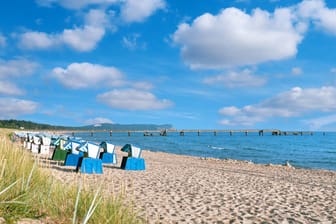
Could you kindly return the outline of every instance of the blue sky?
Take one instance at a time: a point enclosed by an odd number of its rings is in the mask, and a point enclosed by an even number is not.
[[[25,0],[1,1],[0,14],[0,119],[20,119],[49,124],[73,126],[101,123],[113,123],[130,124],[135,123],[170,124],[179,129],[189,128],[204,129],[278,128],[284,130],[336,130],[336,2],[319,0],[288,1],[268,0],[214,0],[210,1],[164,0]]]

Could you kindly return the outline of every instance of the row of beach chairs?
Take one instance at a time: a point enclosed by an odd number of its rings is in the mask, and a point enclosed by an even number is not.
[[[115,152],[115,145],[109,142],[104,141],[99,144],[92,142],[76,138],[71,138],[64,136],[50,136],[43,134],[33,133],[21,134],[16,134],[23,144],[24,148],[36,154],[51,155],[49,159],[56,161],[62,161],[65,166],[71,166],[75,167],[77,172],[93,174],[103,174],[103,164],[117,164],[117,156]],[[145,170],[145,162],[143,158],[141,158],[141,149],[131,144],[126,144],[121,149],[121,151],[126,152],[127,156],[123,156],[120,168],[127,170]]]

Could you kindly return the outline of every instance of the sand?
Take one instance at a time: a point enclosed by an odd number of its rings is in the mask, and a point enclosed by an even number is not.
[[[241,161],[208,159],[155,152],[143,151],[142,155],[146,162],[146,171],[127,171],[119,169],[122,156],[126,156],[119,148],[117,152],[118,156],[118,164],[104,166],[104,175],[81,174],[73,172],[74,169],[55,164],[50,166],[53,176],[67,184],[71,184],[76,178],[85,176],[85,186],[97,187],[97,183],[102,183],[103,192],[108,195],[114,194],[124,194],[128,202],[133,202],[140,216],[144,218],[147,223],[282,223],[336,223],[336,172],[318,170],[296,169],[289,166],[259,165]]]

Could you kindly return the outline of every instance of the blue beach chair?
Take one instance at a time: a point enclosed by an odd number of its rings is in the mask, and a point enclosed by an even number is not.
[[[65,144],[64,145],[64,149],[68,151],[66,155],[65,161],[64,164],[66,166],[75,166],[77,167],[79,159],[82,157],[83,157],[84,153],[78,150],[78,147],[82,145],[84,143],[82,142],[77,140],[71,139]]]
[[[102,142],[101,142],[100,146],[104,151],[100,153],[100,158],[104,164],[117,164],[117,157],[115,153],[115,145],[112,144],[108,142],[104,141]]]
[[[140,158],[142,149],[138,147],[136,147],[130,144],[125,144],[121,149],[121,151],[129,153],[127,157],[123,157],[121,165],[121,169],[130,170],[145,170],[145,160],[142,158]]]
[[[84,153],[84,157],[80,158],[76,168],[77,172],[80,171],[81,173],[96,174],[102,174],[103,172],[102,160],[100,158],[99,160],[100,150],[100,145],[97,144],[92,142],[87,142],[78,147],[78,150]]]

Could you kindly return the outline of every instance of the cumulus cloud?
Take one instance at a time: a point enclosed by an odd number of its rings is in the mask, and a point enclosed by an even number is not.
[[[240,72],[236,72],[232,71],[227,74],[223,74],[211,77],[207,77],[202,81],[206,84],[215,85],[223,85],[230,88],[239,87],[258,87],[263,85],[266,83],[266,79],[251,75],[252,71],[247,69],[246,69]]]
[[[82,63],[72,63],[65,68],[57,67],[53,69],[51,76],[54,77],[65,86],[75,89],[84,88],[94,87],[94,88],[102,86],[119,86],[124,83],[123,74],[119,70],[114,67],[110,67],[104,66],[98,64]]]
[[[32,74],[33,74],[38,66],[39,65],[35,63],[24,59],[17,59],[13,60],[0,60],[0,94],[5,95],[21,95],[25,92],[21,89],[15,84],[12,82],[17,81],[17,77],[28,76]]]
[[[65,44],[78,51],[85,52],[85,51],[89,51],[95,48],[97,44],[102,38],[104,36],[105,32],[104,28],[98,27],[88,26],[83,27],[85,28],[66,29],[60,37],[60,41],[61,39]]]
[[[48,33],[41,32],[29,31],[22,34],[21,34],[19,42],[19,46],[22,48],[27,49],[47,49],[55,46],[59,44],[60,42],[57,36],[46,34]]]
[[[245,106],[241,108],[234,107],[232,106],[223,108],[219,110],[220,114],[227,117],[220,122],[225,125],[247,125],[249,126],[273,117],[295,117],[304,114],[316,112],[332,112],[336,111],[336,87],[326,86],[319,88],[311,88],[303,89],[299,87],[296,87],[286,92],[281,93],[274,97],[266,100],[258,104]]]
[[[11,82],[3,80],[0,80],[0,95],[21,95],[25,92],[19,88],[14,84]]]
[[[38,49],[42,50],[60,46],[65,45],[74,49],[75,50],[83,52],[93,50],[96,46],[98,42],[102,39],[105,34],[105,30],[107,25],[108,15],[102,10],[91,9],[86,15],[85,18],[85,24],[81,27],[75,27],[72,29],[66,29],[61,33],[51,34],[43,33],[45,32],[28,31],[20,35],[19,40],[19,45],[21,48],[31,50]]]
[[[9,60],[8,61],[0,59],[0,78],[6,78],[17,77],[26,75],[30,75],[35,71],[38,66],[38,64],[25,59],[21,59]]]
[[[91,124],[93,125],[98,124],[102,124],[106,123],[111,124],[115,123],[111,120],[107,118],[99,117],[95,117],[97,118],[90,119],[85,122],[86,123],[91,125]]]
[[[259,9],[255,9],[250,15],[241,10],[236,8],[226,8],[217,15],[213,15],[208,13],[202,15],[197,18],[190,24],[184,23],[180,24],[177,30],[172,37],[174,43],[181,46],[181,54],[186,63],[193,68],[220,68],[232,66],[251,65],[272,60],[280,60],[294,56],[297,52],[297,46],[301,41],[303,37],[300,32],[293,24],[291,10],[286,8],[281,9],[277,9],[272,13]]]
[[[162,9],[164,9],[166,5],[164,0],[141,0],[143,1],[135,0],[126,0],[124,4],[122,5],[121,10],[121,17],[124,21],[129,22],[141,22],[151,15],[156,11]]]
[[[134,0],[127,0],[123,1],[117,0],[59,0],[37,0],[37,3],[42,6],[50,6],[57,4],[65,8],[77,10],[92,5],[97,5],[99,9],[91,9],[85,16],[83,25],[65,29],[61,32],[52,34],[43,32],[33,31],[28,31],[19,35],[19,48],[30,50],[44,50],[54,48],[61,46],[66,46],[81,52],[86,52],[95,49],[100,40],[105,36],[107,29],[116,30],[116,28],[110,23],[111,17],[115,17],[115,13],[110,13],[113,11],[105,11],[106,7],[101,7],[105,5],[109,6],[114,4],[120,7],[120,12],[121,20],[128,22],[139,22],[143,21],[157,11],[157,10],[165,8],[165,0],[144,0],[140,1]],[[139,47],[136,42],[136,39],[130,39],[124,38],[123,43],[128,47]],[[144,48],[145,44],[140,46]]]
[[[20,115],[28,114],[32,114],[33,113],[37,110],[38,104],[35,102],[27,100],[23,100],[14,98],[0,98],[0,118],[5,119],[14,118]]]
[[[297,7],[297,15],[300,17],[309,21],[312,20],[313,24],[319,28],[325,31],[334,35],[336,35],[336,9],[330,9],[328,8],[323,0],[303,0]]]
[[[98,95],[97,98],[98,101],[106,104],[113,108],[129,110],[148,110],[152,109],[156,110],[168,108],[168,107],[172,106],[172,102],[166,99],[161,100],[156,98],[156,96],[149,92],[133,89],[125,89],[123,90],[115,90]]]
[[[125,1],[117,0],[59,0],[36,0],[38,4],[42,6],[49,7],[55,4],[57,4],[65,8],[69,9],[78,10],[92,5],[101,6],[120,5],[120,15],[122,20],[129,23],[132,22],[141,22],[153,14],[158,10],[163,9],[167,6],[164,0],[144,0],[140,1],[136,0],[123,0]]]

